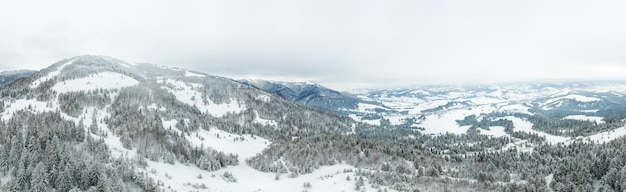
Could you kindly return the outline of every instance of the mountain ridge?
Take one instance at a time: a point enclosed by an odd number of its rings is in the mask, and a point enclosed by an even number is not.
[[[51,136],[42,137],[43,147],[31,150],[35,142],[26,142],[27,148],[10,147],[12,151],[24,151],[29,155],[43,154],[42,150],[50,147],[54,141],[75,148],[67,152],[86,159],[70,158],[75,165],[96,165],[97,169],[87,169],[95,174],[93,182],[53,183],[42,188],[62,190],[76,188],[80,190],[105,187],[101,182],[110,182],[110,186],[122,191],[144,190],[149,191],[158,190],[187,191],[205,189],[206,185],[215,190],[238,189],[246,191],[255,190],[254,185],[242,185],[232,182],[236,179],[243,183],[254,182],[244,174],[252,172],[271,181],[259,187],[270,189],[275,187],[274,174],[305,175],[300,178],[286,179],[299,182],[291,190],[299,189],[306,178],[315,178],[322,175],[313,172],[324,167],[335,169],[356,169],[357,160],[346,154],[335,152],[320,154],[309,151],[302,151],[308,143],[308,138],[321,135],[349,135],[363,128],[371,127],[346,118],[322,111],[317,111],[230,79],[191,71],[184,69],[145,64],[130,65],[120,60],[101,56],[77,56],[57,62],[0,90],[0,95],[3,99],[0,116],[6,122],[21,122],[20,118],[51,119],[65,125],[75,140],[63,135],[63,131],[53,132]],[[20,177],[29,176],[36,164],[23,159],[19,161],[11,161],[5,169]],[[31,121],[25,137],[39,138],[45,130],[57,130],[35,121]],[[37,186],[14,179],[9,179],[3,189],[33,189]],[[21,136],[22,131],[15,130],[0,137],[0,146],[12,146],[10,140]],[[66,162],[52,161],[41,166],[45,169],[65,166]],[[220,174],[224,179],[218,177],[197,181],[197,174],[205,175]],[[344,140],[355,140],[350,136],[336,138],[338,144],[349,146]],[[336,175],[334,182],[351,183],[342,179],[350,173]],[[266,158],[268,150],[282,150],[281,154]],[[307,142],[298,144],[296,148],[283,148],[300,139]],[[331,186],[331,181],[315,181],[316,185]],[[311,158],[295,158],[296,152],[305,154]],[[177,173],[178,169],[185,169],[195,175]],[[14,168],[20,162],[26,165],[22,168]],[[99,148],[91,151],[85,147]],[[60,140],[49,140],[57,136]],[[104,175],[97,170],[107,171]],[[166,181],[168,186],[159,185]]]
[[[597,188],[619,190],[613,181],[622,179],[618,170],[624,170],[621,164],[613,162],[626,156],[621,147],[626,141],[626,98],[626,84],[519,84],[506,86],[438,87],[351,92],[360,100],[353,109],[339,108],[332,102],[320,102],[330,107],[322,109],[289,100],[277,94],[230,79],[175,67],[130,63],[102,56],[77,56],[60,61],[28,77],[21,78],[0,90],[0,188],[4,191],[312,191],[519,191],[571,191],[584,185],[585,189]],[[296,84],[276,86],[294,96],[290,99],[308,101],[339,92],[329,91],[315,83]]]

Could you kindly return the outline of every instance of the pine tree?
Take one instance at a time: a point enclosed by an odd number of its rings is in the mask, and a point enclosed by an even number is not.
[[[45,168],[43,163],[39,162],[33,171],[32,179],[31,184],[31,191],[34,192],[46,192],[50,190],[48,184],[48,180],[46,172],[46,168]]]
[[[112,186],[112,182],[111,180],[106,174],[102,173],[101,173],[98,180],[98,184],[97,187],[98,191],[103,192],[112,192],[114,191]]]
[[[56,187],[57,191],[68,191],[73,188],[71,175],[70,171],[71,172],[67,167],[59,173],[56,182]]]

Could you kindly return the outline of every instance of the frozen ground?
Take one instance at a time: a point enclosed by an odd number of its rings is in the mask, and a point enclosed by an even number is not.
[[[321,167],[312,173],[293,177],[271,173],[261,172],[248,166],[245,161],[261,152],[272,143],[265,138],[243,135],[237,135],[213,128],[208,131],[202,129],[186,137],[194,145],[208,147],[227,153],[237,154],[239,159],[239,165],[229,167],[213,172],[199,169],[194,165],[175,163],[174,165],[161,162],[148,161],[148,166],[145,170],[149,176],[164,184],[164,188],[169,191],[205,191],[226,192],[233,191],[274,192],[313,191],[325,192],[330,191],[353,191],[355,187],[355,174],[356,168],[350,165],[342,164]],[[367,179],[364,178],[366,185],[363,189],[367,191],[374,191],[387,188],[383,186],[372,186],[368,184]],[[236,181],[229,181],[222,176],[227,172],[232,174]],[[175,120],[163,121],[165,127],[175,126]],[[310,184],[311,188],[305,187],[305,183]],[[348,176],[352,179],[347,180]]]
[[[604,123],[603,118],[603,117],[592,116],[578,115],[572,115],[564,117],[564,119],[572,119],[577,120],[590,121],[598,123]]]
[[[58,82],[51,88],[58,93],[74,92],[85,91],[89,91],[102,89],[107,90],[116,89],[138,85],[140,82],[133,78],[119,73],[109,72],[100,72],[102,73],[93,74],[86,77]]]
[[[240,113],[245,110],[245,106],[237,101],[235,98],[231,98],[229,102],[217,104],[208,98],[206,98],[206,103],[203,99],[201,90],[203,90],[204,86],[200,84],[192,83],[185,82],[171,79],[161,79],[157,81],[157,82],[163,85],[162,88],[167,90],[176,96],[176,99],[190,106],[195,107],[202,112],[213,116],[220,117],[225,115],[229,113]]]

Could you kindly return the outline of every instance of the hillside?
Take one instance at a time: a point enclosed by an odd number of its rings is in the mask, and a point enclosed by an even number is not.
[[[129,62],[105,56],[77,56],[60,61],[27,77],[18,79],[0,91],[0,187],[4,191],[577,191],[619,191],[626,188],[620,183],[626,176],[624,143],[626,108],[624,85],[619,83],[521,84],[501,86],[456,87],[438,86],[408,89],[352,91],[349,99],[357,98],[356,108],[342,108],[338,116],[336,101],[342,101],[342,94],[313,84],[278,89],[294,95],[310,95],[305,103],[295,102],[294,98],[226,78],[174,67]],[[313,109],[311,103],[326,104],[330,106]]]
[[[102,56],[78,56],[58,62],[1,90],[3,127],[0,142],[2,150],[3,189],[19,191],[41,189],[72,190],[153,191],[189,191],[200,190],[223,191],[274,191],[278,189],[286,191],[301,190],[305,182],[312,192],[339,188],[352,189],[357,181],[357,167],[375,167],[389,158],[372,159],[365,163],[353,156],[366,146],[353,147],[354,142],[360,142],[353,134],[358,130],[372,128],[351,119],[313,110],[260,90],[229,79],[172,67],[133,63]],[[316,152],[318,146],[311,148],[312,139],[323,139],[335,144],[324,147],[327,151],[321,154]],[[373,153],[391,157],[390,152],[372,148]],[[359,184],[364,190],[372,185]],[[349,181],[346,177],[356,178]],[[402,162],[398,159],[391,162]]]
[[[29,77],[31,75],[35,73],[36,73],[36,71],[28,70],[16,70],[14,71],[6,71],[0,72],[0,86],[6,86],[11,83],[21,78]]]
[[[367,101],[350,94],[341,92],[327,88],[319,84],[311,82],[285,82],[261,80],[239,80],[244,84],[249,85],[279,96],[291,101],[315,108],[341,115],[348,115],[347,111],[351,111],[357,109],[360,104],[367,104],[382,105],[372,101]]]

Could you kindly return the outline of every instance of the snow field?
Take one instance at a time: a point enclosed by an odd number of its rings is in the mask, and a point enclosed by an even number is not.
[[[254,111],[255,115],[255,117],[254,122],[257,123],[262,124],[260,125],[271,126],[275,127],[277,126],[277,122],[273,120],[270,120],[264,119],[259,116],[257,111]]]
[[[148,161],[148,166],[145,170],[150,177],[163,184],[166,191],[215,191],[220,192],[233,191],[286,192],[307,190],[324,192],[329,191],[350,191],[354,190],[356,178],[353,173],[357,169],[350,165],[342,164],[330,166],[324,166],[312,173],[293,178],[286,175],[278,175],[274,173],[261,172],[247,165],[244,161],[260,153],[272,143],[265,138],[247,135],[237,135],[213,128],[209,130],[200,129],[186,137],[196,147],[204,146],[226,153],[238,154],[239,165],[225,168],[213,172],[199,169],[194,165],[189,165],[178,163],[173,165],[161,162]],[[177,120],[163,120],[164,128],[173,127],[177,124]],[[230,182],[221,177],[226,172],[231,173],[237,182]],[[366,184],[365,191],[374,191],[365,178]],[[311,188],[305,188],[304,183],[310,183]],[[348,176],[351,180],[347,181]]]
[[[58,93],[76,92],[83,91],[89,91],[101,89],[108,89],[106,90],[116,89],[138,85],[140,82],[133,78],[119,73],[109,72],[100,72],[102,73],[93,74],[86,77],[58,82],[51,88]]]
[[[323,166],[311,173],[292,178],[287,175],[277,175],[274,173],[267,173],[258,171],[244,164],[233,166],[213,172],[202,170],[192,165],[186,165],[178,163],[174,165],[163,163],[148,161],[147,174],[157,181],[164,184],[163,188],[167,191],[197,191],[230,192],[248,191],[255,192],[282,192],[305,191],[317,192],[340,191],[354,191],[355,187],[356,177],[354,172],[356,168],[350,165],[341,164],[330,166]],[[229,172],[236,180],[236,182],[229,182],[221,177],[225,172]],[[362,189],[366,191],[377,191],[368,182],[367,178],[364,178],[365,185]],[[380,185],[379,189],[386,189],[389,191],[396,191]],[[311,187],[309,189],[304,187],[304,183],[309,183]],[[350,177],[349,181],[346,179]]]
[[[205,88],[202,84],[188,83],[181,81],[169,79],[161,79],[156,82],[163,84],[162,88],[167,90],[171,93],[175,95],[177,100],[191,106],[195,107],[203,113],[209,114],[217,117],[221,117],[229,113],[242,113],[245,109],[245,105],[241,104],[236,100],[231,98],[230,102],[225,103],[221,104],[215,104],[211,100],[207,98],[207,102],[202,101],[202,95],[201,91]]]
[[[203,78],[207,76],[202,74],[201,74],[188,71],[185,71],[185,76],[188,77],[196,77]]]
[[[456,121],[457,120],[464,119],[466,116],[473,115],[479,116],[482,113],[487,113],[496,109],[490,105],[483,105],[469,109],[460,109],[447,111],[442,114],[436,114],[428,115],[425,120],[420,126],[426,128],[422,133],[429,134],[443,134],[447,133],[456,134],[465,134],[470,126],[459,126]]]
[[[622,127],[616,129],[588,136],[583,139],[585,141],[592,141],[596,143],[606,143],[621,137],[626,136],[626,127]]]
[[[577,120],[590,121],[598,123],[604,123],[603,119],[605,118],[601,117],[593,116],[577,115],[572,115],[562,118],[565,119],[572,119]]]
[[[58,105],[54,102],[48,103],[49,102],[38,101],[35,99],[28,100],[24,99],[19,99],[21,100],[9,101],[5,101],[4,112],[1,113],[2,117],[2,120],[6,121],[12,118],[14,113],[20,110],[26,109],[27,110],[34,113],[52,112],[56,110]],[[50,105],[47,104],[52,104]]]
[[[266,102],[271,102],[271,96],[269,95],[259,95],[255,97],[256,100],[265,102],[268,103]]]
[[[520,131],[538,135],[546,138],[547,142],[552,143],[550,144],[564,143],[572,139],[569,137],[558,136],[538,131],[532,129],[533,124],[527,121],[516,117],[509,116],[503,118],[506,119],[513,121],[514,127],[513,131]]]
[[[544,102],[543,105],[548,105],[557,101],[564,100],[574,100],[580,102],[588,102],[601,101],[602,99],[591,97],[583,96],[581,95],[571,94],[566,96],[550,99]]]
[[[61,71],[64,67],[69,65],[73,63],[73,60],[59,66],[55,71],[50,72],[44,76],[32,82],[31,86],[29,87],[33,88],[37,88],[40,84],[53,78],[60,74]]]
[[[506,132],[504,131],[505,127],[499,126],[493,126],[488,128],[490,129],[488,130],[482,129],[478,129],[480,130],[480,134],[493,136],[494,137],[500,137],[507,136]]]

